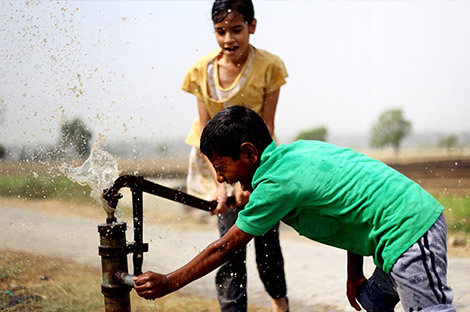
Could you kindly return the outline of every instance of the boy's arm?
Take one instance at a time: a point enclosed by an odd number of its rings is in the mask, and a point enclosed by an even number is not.
[[[356,299],[362,289],[367,281],[363,273],[363,256],[347,251],[347,297],[349,301],[350,305],[358,311],[362,310]]]
[[[277,104],[280,92],[280,88],[271,92],[266,94],[264,100],[263,112],[263,116],[262,117],[265,122],[267,126],[271,136],[273,136],[274,130],[274,121]]]
[[[138,295],[147,299],[153,299],[161,297],[179,289],[197,279],[207,274],[227,261],[239,250],[246,246],[246,245],[254,236],[244,232],[234,225],[226,234],[219,239],[209,245],[200,253],[188,263],[175,271],[168,274],[161,274],[150,271],[148,271],[138,277],[134,277],[135,285],[135,289]]]

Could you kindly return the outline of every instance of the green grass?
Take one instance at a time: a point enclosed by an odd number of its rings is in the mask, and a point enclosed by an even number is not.
[[[55,199],[72,201],[77,202],[91,202],[90,189],[88,186],[83,186],[76,183],[63,176],[51,177],[43,176],[21,175],[0,175],[0,196],[7,197],[12,197],[26,199]]]
[[[470,195],[440,195],[435,197],[446,209],[445,209],[444,213],[447,219],[448,231],[452,233],[464,234],[465,233],[470,233]]]
[[[2,289],[0,296],[0,311],[96,311],[103,306],[99,291],[99,271],[90,269],[84,266],[76,266],[67,262],[46,257],[32,255],[24,253],[15,253],[2,250],[0,257],[0,285]]]
[[[27,311],[50,312],[60,311],[91,312],[104,311],[104,300],[101,291],[101,272],[97,269],[56,258],[35,255],[22,252],[14,252],[6,250],[0,250],[0,311],[13,312]],[[178,292],[169,295],[155,301],[144,300],[136,295],[135,291],[131,291],[131,298],[132,311],[149,312],[153,311],[166,312],[190,311],[199,312],[214,312],[219,311],[218,300],[188,295]],[[263,307],[250,306],[248,311],[259,312],[267,312],[271,310]]]

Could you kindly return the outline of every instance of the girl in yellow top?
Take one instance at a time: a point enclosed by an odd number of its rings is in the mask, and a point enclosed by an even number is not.
[[[220,48],[199,59],[187,72],[182,85],[182,89],[196,95],[199,115],[194,123],[185,142],[193,147],[191,152],[187,183],[189,193],[207,199],[217,199],[219,203],[214,213],[218,215],[219,231],[222,236],[235,222],[239,212],[248,201],[249,193],[242,191],[238,184],[233,188],[229,185],[217,183],[213,167],[199,151],[200,134],[208,121],[218,112],[227,106],[243,105],[254,110],[263,118],[272,136],[274,136],[274,119],[280,88],[286,82],[287,72],[281,58],[266,51],[258,49],[249,44],[249,36],[255,32],[257,22],[254,16],[252,0],[216,0],[211,8],[216,38]],[[287,311],[286,287],[282,254],[279,243],[278,224],[264,236],[255,238],[255,247],[259,274],[267,291],[271,295],[273,311]],[[221,311],[247,311],[245,251],[227,263],[217,272],[216,285]],[[235,194],[237,205],[228,209],[226,203],[227,195]]]

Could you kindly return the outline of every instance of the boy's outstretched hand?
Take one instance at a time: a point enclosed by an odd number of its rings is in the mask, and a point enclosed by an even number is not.
[[[361,308],[356,298],[357,298],[363,288],[365,287],[367,280],[365,277],[361,277],[360,279],[356,280],[352,280],[348,279],[347,282],[346,292],[347,296],[349,302],[352,307],[359,311],[361,310]]]
[[[162,297],[166,295],[171,292],[167,276],[157,273],[150,271],[148,271],[132,279],[136,282],[134,288],[138,295],[146,299],[154,299]]]
[[[362,310],[357,299],[360,294],[362,290],[366,285],[367,280],[363,273],[363,256],[356,254],[352,252],[348,251],[347,254],[347,277],[346,294],[349,302],[352,307],[358,311]]]

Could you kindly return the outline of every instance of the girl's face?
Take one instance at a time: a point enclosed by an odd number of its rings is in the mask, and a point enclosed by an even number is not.
[[[251,25],[246,22],[241,14],[235,12],[227,15],[227,16],[222,22],[216,23],[214,25],[217,42],[223,51],[223,57],[228,57],[233,62],[244,61],[248,55],[249,51],[249,35],[254,34],[256,26],[256,19],[254,19]]]

